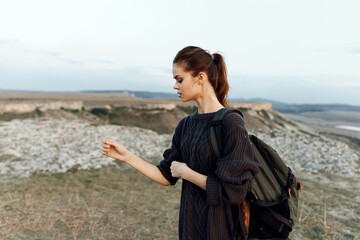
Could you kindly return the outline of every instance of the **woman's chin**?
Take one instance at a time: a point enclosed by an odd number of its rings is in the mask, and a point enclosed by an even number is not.
[[[182,102],[188,102],[196,99],[192,98],[184,98],[182,95],[180,99]]]

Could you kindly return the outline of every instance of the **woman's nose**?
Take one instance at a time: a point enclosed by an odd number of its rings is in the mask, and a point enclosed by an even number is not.
[[[173,89],[178,90],[179,88],[178,83],[176,82],[173,87]]]

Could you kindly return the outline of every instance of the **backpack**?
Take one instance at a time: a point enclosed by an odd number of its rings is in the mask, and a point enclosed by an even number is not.
[[[237,211],[239,216],[234,224],[232,238],[236,233],[238,225],[240,225],[243,238],[247,239],[248,237],[265,239],[266,238],[287,238],[289,234],[292,230],[296,221],[298,204],[298,191],[302,189],[302,183],[297,181],[292,171],[284,162],[274,149],[258,138],[253,135],[249,135],[251,145],[254,155],[254,160],[261,165],[260,172],[250,181],[247,197]],[[210,138],[212,146],[217,157],[220,158],[223,148],[222,138],[221,121],[228,112],[237,112],[243,117],[241,112],[234,109],[225,108],[218,111],[211,121],[210,128]]]

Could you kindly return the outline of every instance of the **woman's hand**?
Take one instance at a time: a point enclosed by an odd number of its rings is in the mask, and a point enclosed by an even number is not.
[[[188,169],[188,167],[186,163],[175,161],[173,161],[170,168],[172,176],[173,177],[179,178],[183,178],[185,173]]]
[[[103,141],[103,145],[102,154],[109,157],[125,162],[129,159],[131,153],[123,146],[120,144],[110,139],[104,139]]]
[[[175,161],[173,161],[170,167],[172,177],[181,178],[191,182],[202,188],[204,190],[206,190],[206,186],[207,176],[199,173],[195,171],[188,167],[186,163]]]

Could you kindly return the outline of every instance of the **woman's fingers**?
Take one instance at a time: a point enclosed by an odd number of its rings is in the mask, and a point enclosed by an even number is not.
[[[104,155],[108,154],[110,150],[110,145],[114,142],[110,139],[103,139],[102,154]]]
[[[109,139],[104,139],[103,142],[104,147],[105,146],[110,146],[108,147],[112,146],[115,147],[119,147],[119,144],[113,140]]]
[[[107,138],[102,140],[102,154],[106,156],[111,157],[118,160],[125,161],[126,161],[129,156],[129,151],[122,145],[113,140]]]
[[[110,145],[104,143],[102,149],[102,154],[104,155],[110,151]]]
[[[105,144],[111,145],[115,145],[116,143],[116,142],[110,139],[104,139],[103,142]]]

